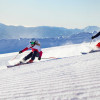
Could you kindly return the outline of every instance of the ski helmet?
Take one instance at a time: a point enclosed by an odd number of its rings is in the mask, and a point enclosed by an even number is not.
[[[30,43],[33,44],[38,43],[38,41],[33,39],[31,39]]]
[[[31,44],[35,44],[35,42],[30,42]]]
[[[31,39],[30,42],[30,44],[35,44],[35,40],[33,39]]]

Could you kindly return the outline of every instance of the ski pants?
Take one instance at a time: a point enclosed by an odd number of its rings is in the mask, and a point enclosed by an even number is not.
[[[29,53],[28,55],[24,57],[24,59],[25,61],[29,59],[30,57],[32,61],[33,59],[34,61],[35,57],[39,57],[39,53],[36,51]]]

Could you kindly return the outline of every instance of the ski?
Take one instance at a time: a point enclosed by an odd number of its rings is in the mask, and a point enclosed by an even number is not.
[[[7,68],[11,68],[17,66],[28,64],[32,64],[30,63],[26,62],[24,63],[20,63],[13,65],[8,65]],[[48,59],[45,61],[57,60],[58,59],[62,59],[62,58],[50,57],[46,58],[41,58],[44,59]],[[33,61],[32,63],[34,63]]]
[[[84,54],[82,55],[86,54],[98,52],[100,52],[100,50],[92,50],[89,52],[81,52],[81,54]]]
[[[9,68],[22,65],[28,64],[32,64],[30,63],[26,63],[28,62],[24,63],[20,63],[13,65],[8,65],[7,68]]]

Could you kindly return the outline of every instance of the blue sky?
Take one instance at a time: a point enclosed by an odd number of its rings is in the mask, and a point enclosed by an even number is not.
[[[100,0],[0,0],[0,23],[3,23],[7,25],[20,25],[28,27],[43,26],[53,26],[69,28],[83,28],[87,26],[99,26],[100,28]]]

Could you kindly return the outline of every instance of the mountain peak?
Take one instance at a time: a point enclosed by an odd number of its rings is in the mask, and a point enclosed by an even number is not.
[[[83,29],[86,33],[87,32],[93,33],[95,31],[100,31],[100,27],[96,26],[88,26]]]

